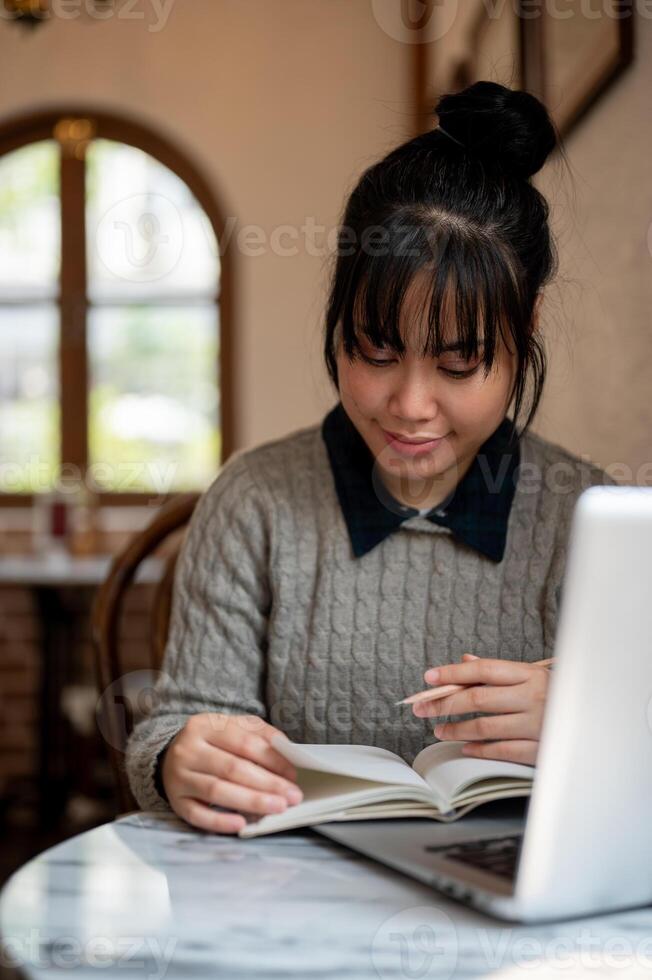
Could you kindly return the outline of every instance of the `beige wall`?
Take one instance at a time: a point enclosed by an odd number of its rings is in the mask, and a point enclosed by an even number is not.
[[[586,453],[602,465],[625,463],[624,482],[652,483],[652,177],[649,163],[652,156],[652,19],[636,18],[636,60],[570,136],[567,146],[571,175],[560,165],[553,166],[536,180],[553,205],[552,221],[560,252],[560,280],[550,289],[543,308],[543,325],[547,333],[551,365],[546,395],[537,420],[536,430],[579,453]]]
[[[392,37],[375,19],[369,0],[176,0],[165,28],[153,33],[150,22],[112,19],[103,24],[55,19],[31,35],[0,23],[0,117],[72,100],[138,117],[180,142],[204,169],[227,215],[237,216],[237,227],[258,224],[269,234],[280,225],[302,226],[308,218],[331,229],[337,221],[347,192],[365,166],[412,133],[411,46]],[[619,460],[636,468],[650,457],[652,332],[650,325],[652,258],[647,236],[652,216],[651,154],[652,21],[637,19],[637,61],[568,140],[572,179],[555,163],[536,180],[550,200],[561,253],[560,279],[549,291],[542,311],[551,364],[547,390],[535,427],[542,434],[605,465]],[[327,258],[309,254],[301,238],[298,256],[281,256],[267,248],[263,256],[247,257],[237,252],[236,445],[250,446],[318,420],[334,400],[321,360],[321,326],[328,270]],[[455,25],[432,49],[443,58],[454,46]],[[509,81],[509,60],[501,56],[495,67],[500,80]],[[150,11],[151,0],[140,0],[139,10]]]

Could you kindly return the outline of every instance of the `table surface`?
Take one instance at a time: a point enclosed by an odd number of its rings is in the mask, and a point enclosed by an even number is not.
[[[330,978],[334,980],[491,977],[495,980],[529,977],[644,978],[652,971],[652,908],[537,926],[522,926],[502,922],[455,903],[418,882],[355,853],[307,829],[248,839],[201,833],[169,813],[132,813],[57,845],[25,865],[8,882],[0,895],[0,933],[3,939],[2,965],[19,964],[28,978],[60,976],[122,978],[135,976],[171,980],[199,978]],[[433,823],[433,838],[447,830]]]
[[[54,552],[46,555],[0,556],[0,584],[32,586],[95,586],[103,583],[107,576],[113,559],[111,555],[97,555],[86,557],[75,556],[64,552]],[[135,583],[153,583],[160,579],[164,563],[159,558],[151,557],[144,560],[136,571]]]

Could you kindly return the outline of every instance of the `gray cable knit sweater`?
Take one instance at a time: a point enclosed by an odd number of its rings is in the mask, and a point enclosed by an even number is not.
[[[389,749],[410,762],[425,745],[436,741],[430,719],[415,718],[409,706],[395,706],[394,701],[424,687],[423,674],[428,667],[458,661],[462,653],[532,662],[552,654],[572,510],[579,493],[590,485],[615,483],[604,471],[529,432],[522,437],[520,474],[510,514],[505,556],[498,564],[457,540],[448,528],[414,516],[366,555],[354,558],[319,423],[231,456],[197,506],[178,562],[169,639],[152,713],[137,724],[127,744],[126,767],[133,794],[143,809],[167,808],[153,781],[157,755],[193,714],[205,711],[260,715],[298,742],[371,744]]]

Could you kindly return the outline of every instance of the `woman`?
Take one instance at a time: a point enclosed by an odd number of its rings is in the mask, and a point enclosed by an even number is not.
[[[571,514],[580,491],[595,483],[613,483],[605,473],[528,431],[541,396],[546,363],[537,323],[538,302],[557,265],[545,201],[530,181],[556,145],[555,131],[543,105],[529,94],[481,81],[457,94],[444,96],[436,107],[441,126],[400,146],[364,173],[346,206],[327,309],[324,354],[339,401],[320,423],[231,457],[198,505],[179,561],[170,633],[155,710],[134,729],[127,748],[127,769],[134,794],[142,807],[171,806],[182,818],[202,829],[235,834],[249,813],[277,812],[300,801],[295,770],[269,743],[278,731],[299,742],[363,743],[389,748],[410,762],[425,744],[438,738],[468,739],[468,753],[535,764],[549,674],[533,663],[552,653]],[[467,683],[467,689],[421,709],[394,703],[428,683]],[[517,427],[530,386],[530,407],[523,428]]]

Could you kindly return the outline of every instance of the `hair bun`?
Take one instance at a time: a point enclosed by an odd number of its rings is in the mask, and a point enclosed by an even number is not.
[[[442,96],[437,104],[435,111],[444,130],[465,146],[468,150],[488,164],[493,162],[509,172],[526,179],[540,170],[557,143],[557,135],[545,106],[534,95],[522,90],[513,90],[492,81],[479,81],[461,91]]]

